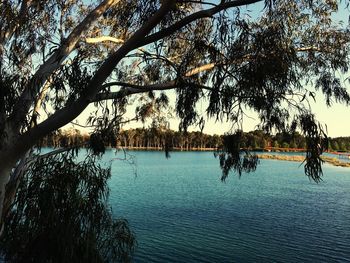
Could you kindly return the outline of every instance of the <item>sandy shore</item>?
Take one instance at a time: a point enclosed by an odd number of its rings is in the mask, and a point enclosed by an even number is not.
[[[305,158],[305,156],[293,155],[295,156],[286,155],[282,155],[264,154],[258,154],[258,157],[261,159],[270,159],[288,161],[303,162]],[[327,157],[323,156],[324,157],[321,157],[324,161],[331,164],[335,166],[348,167],[350,167],[350,163],[340,161],[336,158]]]

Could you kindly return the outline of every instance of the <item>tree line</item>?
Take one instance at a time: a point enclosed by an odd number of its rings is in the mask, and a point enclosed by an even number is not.
[[[150,127],[152,128],[138,128],[121,130],[119,133],[104,142],[105,146],[114,147],[150,149],[162,149],[166,148],[180,150],[195,150],[216,149],[222,147],[223,143],[223,137],[228,135],[211,135],[203,133],[199,131],[186,132],[176,131],[170,129]],[[257,150],[270,149],[281,150],[306,149],[306,138],[298,132],[288,133],[289,132],[278,133],[274,135],[269,134],[261,130],[255,130],[248,132],[242,132],[240,146],[242,149]],[[67,130],[60,130],[47,136],[40,142],[39,146],[44,147],[84,147],[89,145],[90,141],[90,135],[82,133],[77,129],[71,129]],[[338,137],[334,138],[329,138],[328,151],[350,151],[350,137]]]

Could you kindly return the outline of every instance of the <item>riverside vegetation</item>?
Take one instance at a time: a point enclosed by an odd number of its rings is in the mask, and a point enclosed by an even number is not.
[[[136,150],[166,150],[164,151],[177,150],[185,151],[194,150],[218,150],[223,144],[224,135],[210,135],[199,132],[189,132],[185,133],[168,129],[151,127],[152,128],[140,128],[123,130],[108,142],[107,147],[124,148]],[[279,133],[275,135],[271,135],[259,130],[247,132],[242,132],[241,149],[248,149],[254,151],[264,151],[266,150],[278,152],[282,151],[286,152],[305,151],[306,139],[299,132],[289,133]],[[89,145],[90,141],[90,136],[83,134],[77,129],[70,129],[57,132],[45,137],[41,142],[40,146],[45,147],[85,147]],[[339,137],[335,138],[329,138],[328,151],[350,151],[350,137]],[[303,162],[306,156],[298,155],[259,154],[258,154],[256,156],[260,159],[273,159],[277,160]],[[335,166],[350,167],[350,163],[344,162],[332,157],[322,156],[322,160]]]
[[[305,160],[305,156],[298,155],[294,155],[290,156],[286,155],[266,154],[257,154],[258,158],[263,159],[271,159],[285,161],[289,161],[302,162]],[[350,163],[348,162],[343,162],[333,157],[321,156],[322,160],[335,166],[346,167],[350,167]]]
[[[164,149],[187,150],[214,150],[222,147],[224,135],[209,135],[198,131],[192,132],[181,132],[159,127],[152,127],[150,128],[141,128],[122,130],[114,136],[109,138],[105,145],[111,147],[119,147],[137,149]],[[306,138],[297,132],[291,133],[284,132],[271,135],[261,130],[246,132],[242,132],[240,148],[254,150],[263,150],[268,147],[274,148],[278,151],[289,151],[302,150],[306,148]],[[39,145],[45,147],[87,147],[90,141],[90,136],[81,132],[76,129],[69,129],[67,130],[60,130],[47,136],[41,140]],[[328,151],[350,151],[350,137],[338,137],[334,138],[329,138]]]

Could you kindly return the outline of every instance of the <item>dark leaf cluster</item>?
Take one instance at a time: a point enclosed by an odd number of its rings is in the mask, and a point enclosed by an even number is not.
[[[258,157],[250,152],[246,150],[242,150],[242,143],[243,131],[237,131],[236,133],[223,136],[223,144],[222,148],[218,150],[215,154],[216,157],[219,157],[221,169],[222,169],[222,175],[221,180],[225,181],[231,170],[236,171],[240,177],[244,171],[248,173],[255,171],[259,162]]]
[[[40,263],[55,262],[128,262],[135,246],[135,238],[129,228],[126,220],[113,218],[110,209],[107,204],[109,191],[107,181],[110,177],[110,169],[98,166],[93,158],[87,158],[81,162],[75,162],[71,155],[60,154],[45,158],[40,158],[26,171],[18,189],[14,203],[6,219],[5,229],[1,241],[2,255],[10,262],[36,262]]]

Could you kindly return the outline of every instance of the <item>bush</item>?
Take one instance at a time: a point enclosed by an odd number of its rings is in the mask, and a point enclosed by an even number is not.
[[[47,158],[39,158],[25,173],[20,183],[14,203],[6,219],[4,233],[0,242],[3,256],[7,262],[36,262],[40,263],[53,262],[88,262],[92,263],[107,262],[129,262],[135,246],[135,238],[129,228],[126,220],[112,218],[111,210],[107,204],[109,193],[107,182],[111,175],[109,168],[105,169],[96,164],[92,156],[79,163],[69,154],[61,154]]]

